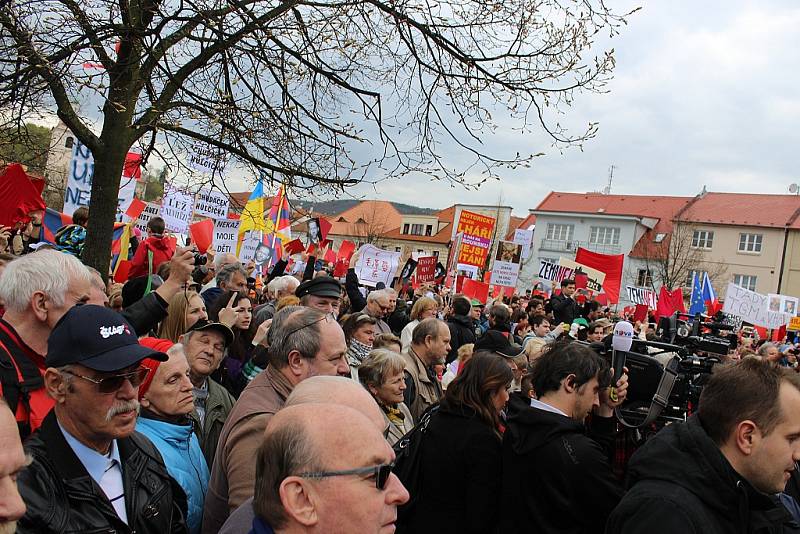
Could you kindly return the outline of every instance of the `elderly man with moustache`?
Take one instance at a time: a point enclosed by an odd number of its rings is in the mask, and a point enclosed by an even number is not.
[[[144,358],[165,359],[165,355],[140,345],[129,324],[111,309],[93,305],[75,306],[65,313],[49,337],[44,380],[47,392],[55,401],[55,407],[45,418],[40,429],[25,444],[32,457],[32,464],[19,475],[19,488],[28,509],[17,527],[19,533],[112,532],[148,534],[185,533],[185,495],[168,473],[158,452],[150,441],[134,431],[139,405],[137,400],[138,388],[149,372],[140,363]]]
[[[299,306],[288,306],[276,314],[268,335],[268,350],[269,366],[246,387],[224,425],[213,464],[203,519],[203,533],[216,534],[231,512],[253,494],[254,471],[252,458],[263,440],[263,433],[269,421],[284,405],[293,388],[308,378],[319,375],[336,376],[349,376],[350,371],[346,357],[346,345],[342,329],[329,315],[317,309]]]

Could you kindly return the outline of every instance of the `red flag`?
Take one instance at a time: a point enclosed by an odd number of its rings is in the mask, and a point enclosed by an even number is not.
[[[677,311],[684,313],[686,311],[683,299],[682,289],[678,288],[673,291],[668,291],[663,285],[660,290],[655,316],[657,320],[661,317],[665,317],[670,316]]]
[[[132,265],[131,261],[127,260],[119,260],[118,265],[114,274],[113,278],[115,282],[119,283],[123,283],[127,281],[129,277],[129,273]]]
[[[205,254],[210,246],[212,245],[213,237],[214,223],[213,219],[204,219],[204,220],[194,223],[189,226],[189,234],[201,254]]]
[[[588,275],[583,273],[575,275],[574,279],[575,281],[576,289],[586,289],[588,285]]]
[[[345,276],[349,267],[349,259],[339,258],[336,262],[333,275],[336,277],[341,277]]]
[[[485,304],[488,299],[489,291],[489,284],[477,281],[460,276],[457,278],[463,278],[463,282],[461,286],[461,292],[467,297],[471,299],[475,299]]]
[[[772,341],[780,343],[786,337],[787,325],[783,325],[779,328],[772,330]]]
[[[328,249],[325,254],[324,261],[330,263],[334,263],[338,260],[336,254],[333,250],[329,249]]]
[[[146,203],[141,200],[137,198],[134,198],[131,203],[125,214],[127,216],[133,221],[137,220],[146,206]]]
[[[349,262],[350,258],[355,250],[355,245],[352,241],[344,240],[341,244],[337,256],[340,259],[345,259]]]
[[[319,226],[321,237],[323,241],[327,239],[328,234],[332,227],[332,223],[326,219],[322,217],[318,217],[319,222]]]
[[[13,227],[18,222],[28,221],[30,212],[46,210],[46,206],[40,194],[20,164],[15,163],[7,166],[0,175],[0,225]]]
[[[486,271],[483,276],[483,282],[489,284],[491,279],[491,271]]]
[[[314,254],[316,250],[316,245],[312,243],[311,242],[308,246],[306,251],[309,256],[315,255]]]
[[[683,293],[682,288],[679,287],[672,291],[672,298],[676,305],[678,311],[682,313],[686,313],[686,309],[683,297]]]
[[[705,301],[708,311],[709,315],[713,316],[717,314],[721,310],[723,306],[717,298],[712,301]]]
[[[124,163],[123,172],[123,177],[134,178],[138,181],[142,181],[141,165],[142,159],[142,154],[132,152],[128,152]]]
[[[602,286],[607,296],[609,303],[615,304],[619,302],[619,298],[624,260],[624,255],[611,255],[596,253],[579,247],[575,259],[576,262],[592,268],[604,273],[606,275]]]
[[[332,241],[327,239],[323,239],[320,243],[320,248],[324,248],[329,247],[332,245]]]
[[[754,330],[758,333],[759,339],[766,339],[767,337],[767,329],[763,327],[758,326],[754,326]]]
[[[295,239],[288,242],[284,245],[284,249],[287,255],[291,256],[292,255],[303,251],[305,247],[304,246],[300,239]]]
[[[635,309],[633,316],[634,321],[646,322],[648,317],[648,306],[645,304],[636,304]]]
[[[595,296],[595,300],[601,305],[603,306],[607,306],[608,304],[608,299],[606,294],[604,293],[600,293]]]

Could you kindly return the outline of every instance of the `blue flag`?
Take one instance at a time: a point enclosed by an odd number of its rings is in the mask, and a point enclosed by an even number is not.
[[[701,279],[699,273],[694,273],[692,291],[690,303],[690,307],[688,313],[693,316],[697,313],[705,313],[705,306],[703,298],[703,291],[701,285]]]

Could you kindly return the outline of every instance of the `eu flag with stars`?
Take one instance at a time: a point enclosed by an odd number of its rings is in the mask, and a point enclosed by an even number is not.
[[[690,304],[689,315],[693,316],[697,313],[705,313],[705,305],[703,297],[703,291],[701,285],[701,279],[699,273],[694,273],[692,290]]]

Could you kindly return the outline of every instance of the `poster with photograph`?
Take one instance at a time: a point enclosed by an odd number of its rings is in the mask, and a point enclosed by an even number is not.
[[[768,307],[767,311],[772,312],[781,312],[782,308],[781,297],[783,297],[779,294],[768,294]]]
[[[490,283],[495,286],[516,287],[519,274],[523,245],[507,241],[501,241],[498,245],[491,274]]]
[[[466,264],[456,264],[456,276],[462,276],[474,280],[479,280],[479,269],[477,266]]]
[[[798,309],[798,298],[794,297],[786,296],[782,296],[781,303],[781,311],[786,314],[792,317],[797,315]]]
[[[321,228],[319,218],[310,218],[307,223],[308,233],[308,237],[309,243],[317,245],[322,239]]]

